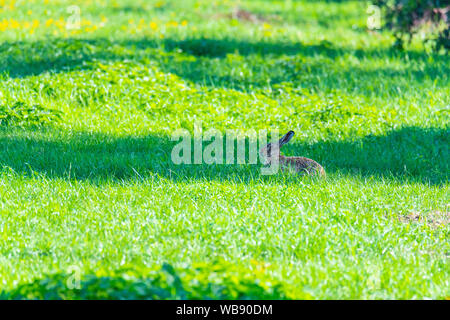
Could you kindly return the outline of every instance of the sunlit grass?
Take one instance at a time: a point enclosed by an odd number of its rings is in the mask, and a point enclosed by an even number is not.
[[[390,48],[394,40],[386,31],[367,32],[364,3],[357,1],[329,2],[293,1],[292,8],[280,1],[241,1],[242,8],[255,15],[256,22],[233,18],[234,1],[80,1],[80,29],[66,30],[68,1],[35,1],[15,6],[13,1],[0,2],[0,211],[0,298],[444,298],[450,296],[449,287],[448,113],[450,104],[449,56],[429,54],[416,42],[403,53]],[[262,176],[258,165],[175,166],[170,160],[172,132],[180,127],[192,131],[195,120],[201,120],[205,129],[268,129],[293,130],[297,133],[283,153],[310,157],[323,164],[328,174],[327,180],[289,175]],[[83,291],[67,287],[76,272]],[[407,219],[411,215],[423,217],[417,220]]]

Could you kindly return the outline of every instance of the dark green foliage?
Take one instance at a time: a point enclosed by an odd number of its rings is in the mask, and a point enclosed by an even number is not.
[[[73,282],[73,275],[67,274],[55,274],[18,287],[11,292],[0,292],[0,299],[105,299],[235,299],[287,299],[286,295],[282,292],[280,284],[266,288],[260,284],[258,280],[246,278],[238,278],[229,274],[237,270],[229,264],[224,262],[182,271],[176,270],[169,264],[165,263],[159,270],[148,273],[143,270],[127,269],[119,270],[108,276],[97,276],[91,274],[83,277],[79,283]],[[142,272],[147,273],[146,277],[142,276]],[[209,276],[205,271],[212,272]]]
[[[439,50],[442,48],[448,50],[450,47],[450,37],[449,33],[450,19],[450,2],[447,0],[373,0],[374,4],[383,7],[387,27],[392,30],[397,40],[396,45],[402,48],[406,38],[410,41],[414,34],[418,32],[421,27],[428,26],[430,33],[424,41],[434,41],[433,45],[434,49]]]

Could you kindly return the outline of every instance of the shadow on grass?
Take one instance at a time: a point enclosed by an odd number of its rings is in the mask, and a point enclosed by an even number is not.
[[[178,142],[171,142],[169,138],[150,135],[142,137],[111,137],[103,135],[79,133],[69,137],[26,130],[13,130],[3,129],[0,133],[0,167],[2,171],[13,170],[24,175],[42,174],[51,178],[64,178],[94,181],[123,181],[131,179],[160,176],[178,182],[186,182],[194,180],[232,181],[246,183],[257,180],[266,181],[277,181],[277,176],[263,176],[260,172],[260,165],[174,165],[171,160],[172,147]],[[378,136],[371,135],[352,141],[325,141],[309,144],[299,142],[286,145],[283,150],[285,155],[305,156],[316,160],[324,166],[328,174],[340,173],[365,177],[394,178],[403,181],[417,181],[434,184],[448,183],[448,164],[450,160],[448,149],[449,141],[449,131],[444,129],[411,127],[406,127]],[[296,182],[295,176],[290,180],[282,182]]]
[[[237,52],[244,56],[254,54],[267,55],[278,55],[315,54],[331,56],[336,56],[339,52],[325,45],[305,46],[300,43],[282,42],[251,42],[228,39],[217,40],[213,39],[194,39],[176,40],[172,39],[154,40],[145,38],[132,40],[119,40],[111,41],[107,39],[73,39],[69,38],[30,42],[19,41],[15,42],[4,42],[0,47],[0,57],[2,61],[0,68],[0,74],[5,73],[14,78],[38,75],[44,72],[58,73],[78,69],[89,69],[90,67],[87,63],[95,60],[118,61],[138,59],[149,55],[144,50],[159,48],[164,49],[167,53],[181,50],[190,55],[211,58],[223,58],[228,54]],[[119,49],[133,49],[133,54],[126,50]],[[111,50],[112,46],[116,46],[115,50]]]
[[[72,274],[54,274],[27,284],[23,284],[10,291],[0,291],[0,300],[11,299],[43,299],[48,300],[71,299],[81,299],[85,300],[92,299],[136,300],[163,299],[281,299],[287,298],[280,285],[274,285],[269,288],[265,288],[259,284],[258,280],[248,276],[241,276],[237,283],[235,277],[230,275],[230,265],[227,270],[217,264],[210,265],[208,268],[188,270],[182,272],[165,263],[161,268],[144,277],[135,270],[121,270],[114,272],[112,276],[99,277],[94,275],[85,275],[79,280]],[[188,275],[195,277],[197,281],[186,281],[183,276]]]
[[[46,72],[53,73],[67,72],[79,69],[88,69],[92,67],[88,63],[98,58],[116,60],[117,56],[110,54],[105,50],[101,52],[100,48],[96,48],[87,41],[71,39],[57,39],[52,40],[29,42],[20,41],[14,42],[3,42],[0,46],[0,74],[5,74],[10,77],[15,78],[19,78],[39,75]]]
[[[0,44],[0,73],[15,78],[37,75],[46,72],[55,73],[96,68],[96,62],[106,63],[120,61],[129,61],[139,63],[154,62],[164,72],[171,72],[186,80],[196,83],[236,89],[266,87],[269,80],[271,84],[283,82],[297,83],[303,87],[321,87],[328,90],[341,89],[352,90],[369,94],[386,92],[386,88],[392,88],[397,96],[400,91],[410,89],[412,84],[421,84],[426,79],[439,79],[434,86],[447,86],[446,75],[450,73],[450,67],[445,56],[433,55],[431,59],[426,53],[410,51],[403,52],[387,49],[381,49],[377,51],[337,47],[328,41],[323,41],[315,45],[306,45],[298,42],[280,41],[256,42],[232,39],[213,39],[191,38],[180,40],[173,39],[155,40],[143,38],[117,40],[97,39],[87,40],[65,39],[31,42],[13,42]],[[394,69],[387,67],[366,68],[359,65],[340,66],[335,63],[337,58],[343,55],[350,55],[359,59],[368,58],[383,59],[398,58],[414,65],[404,69]],[[227,60],[228,54],[236,54],[245,60]],[[244,67],[248,76],[242,77],[236,70]]]

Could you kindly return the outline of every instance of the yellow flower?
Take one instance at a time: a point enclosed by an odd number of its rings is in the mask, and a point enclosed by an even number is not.
[[[151,29],[155,30],[159,27],[158,26],[155,22],[150,22],[149,26],[150,26]]]
[[[4,20],[0,22],[0,31],[5,31],[8,27],[8,22],[5,18]]]
[[[183,26],[187,26],[188,25],[188,21],[184,20],[181,22],[182,27]]]
[[[10,23],[11,28],[15,29],[20,27],[20,25],[16,20],[12,19],[11,18]]]
[[[167,26],[171,26],[176,27],[178,26],[178,22],[174,21],[171,21],[167,23]]]
[[[108,20],[105,16],[102,16],[101,21],[99,25],[100,27],[104,27],[106,23]]]
[[[155,8],[160,8],[165,4],[164,1],[159,1],[155,4]]]
[[[66,24],[63,18],[61,18],[57,20],[54,23],[59,29],[61,29],[65,28]]]
[[[47,20],[45,24],[46,26],[47,27],[48,27],[52,24],[54,20],[51,18]]]

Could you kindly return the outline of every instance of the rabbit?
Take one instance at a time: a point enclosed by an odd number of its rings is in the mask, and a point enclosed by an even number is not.
[[[280,148],[285,144],[291,140],[294,135],[294,131],[290,131],[281,138],[277,144],[268,143],[265,147],[261,148],[260,153],[263,164],[269,164],[273,161],[274,157],[278,157],[280,166],[282,170],[288,169],[290,168],[294,170],[298,173],[302,172],[311,175],[318,175],[322,177],[327,177],[324,168],[320,164],[313,160],[308,158],[302,157],[287,157],[280,154]]]

